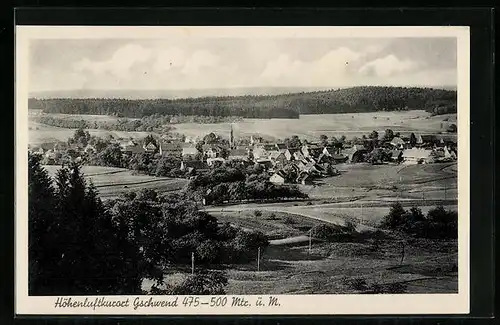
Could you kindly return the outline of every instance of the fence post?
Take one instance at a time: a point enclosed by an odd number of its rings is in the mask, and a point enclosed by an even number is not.
[[[257,271],[260,271],[260,246],[258,249],[257,265]]]
[[[191,266],[191,272],[193,276],[194,274],[194,262],[195,264],[194,259],[194,252],[192,252],[191,257],[191,263],[192,261]]]

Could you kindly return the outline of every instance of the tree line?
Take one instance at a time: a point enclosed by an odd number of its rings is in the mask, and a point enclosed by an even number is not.
[[[266,249],[268,238],[260,232],[250,232],[236,229],[227,224],[219,225],[216,218],[198,209],[197,204],[182,194],[161,195],[150,189],[123,194],[120,198],[103,202],[92,184],[85,181],[78,164],[73,164],[60,168],[53,180],[41,164],[39,156],[28,154],[29,198],[29,295],[72,295],[141,294],[145,293],[164,294],[224,294],[224,287],[227,283],[227,278],[223,272],[210,271],[227,264],[244,263],[254,259],[258,248]],[[191,254],[194,254],[199,272],[189,277],[182,284],[164,287],[165,274],[190,266]],[[143,279],[152,279],[154,284],[151,292],[144,292],[142,287]]]
[[[156,113],[151,115],[145,116],[139,119],[119,118],[114,121],[108,121],[90,120],[49,115],[44,115],[33,118],[35,122],[47,125],[65,128],[84,129],[100,129],[112,131],[143,132],[161,132],[165,133],[173,130],[172,124],[189,123],[208,124],[234,122],[241,118],[230,116],[226,117],[222,116],[206,116],[162,115]]]
[[[435,114],[456,113],[456,91],[426,88],[365,86],[333,90],[275,95],[255,96],[231,96],[209,97],[177,99],[141,99],[133,100],[125,99],[91,98],[80,99],[62,98],[45,99],[29,98],[29,109],[43,109],[45,113],[87,114],[110,115],[139,118],[154,114],[167,115],[240,117],[245,118],[298,118],[300,114],[326,114],[421,109]]]

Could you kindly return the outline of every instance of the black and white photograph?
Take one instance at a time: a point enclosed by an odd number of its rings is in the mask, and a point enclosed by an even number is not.
[[[419,298],[425,311],[438,313],[439,300],[445,310],[467,311],[468,305],[468,165],[468,29],[459,27],[385,28],[356,27],[48,27],[18,27],[16,63],[16,158],[17,208],[16,225],[16,305],[26,311],[58,313],[107,313],[95,307],[101,296],[100,307],[126,307],[116,313],[178,313],[168,309],[177,305],[181,313],[260,313],[315,313],[342,312],[344,303],[347,312],[390,312],[392,307],[414,312]],[[111,306],[112,297],[128,298]],[[192,308],[201,303],[203,311]]]

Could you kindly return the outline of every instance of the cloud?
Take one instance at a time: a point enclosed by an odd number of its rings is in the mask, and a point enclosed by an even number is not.
[[[335,50],[330,51],[318,59],[313,61],[309,61],[293,60],[290,55],[283,54],[268,63],[261,75],[262,78],[284,85],[292,84],[301,81],[309,86],[318,86],[331,85],[337,82],[339,77],[348,77],[349,70],[347,68],[350,62],[354,61],[360,58],[362,54],[345,47],[342,47]]]
[[[176,47],[168,48],[169,49],[160,50],[157,55],[153,68],[155,71],[160,72],[167,71],[171,69],[184,66],[186,54],[183,50]]]
[[[418,66],[418,64],[411,60],[399,60],[396,56],[391,54],[385,57],[376,59],[365,64],[359,69],[359,73],[366,75],[375,75],[381,77],[388,77],[393,75],[411,71],[415,70]]]
[[[245,87],[339,87],[369,84],[404,85],[416,82],[433,84],[440,83],[451,85],[456,83],[456,41],[445,39],[315,39],[311,38],[269,39],[248,38],[234,39],[187,39],[151,40],[74,40],[40,41],[30,48],[30,88],[52,90],[73,88],[126,89],[150,89],[167,88],[171,89]]]
[[[186,61],[182,70],[182,73],[189,75],[195,75],[199,73],[201,68],[212,67],[216,67],[219,63],[219,57],[206,50],[201,50],[193,53]]]
[[[77,72],[89,71],[97,75],[109,72],[118,77],[128,77],[131,69],[134,65],[148,61],[152,55],[152,51],[136,44],[127,44],[117,49],[109,60],[103,61],[92,61],[87,58],[85,58],[75,63],[74,68]]]

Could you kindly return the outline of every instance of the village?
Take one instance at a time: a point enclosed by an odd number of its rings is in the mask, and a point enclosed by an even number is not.
[[[97,155],[108,146],[113,146],[121,152],[121,160],[126,162],[138,155],[168,159],[177,163],[180,171],[189,176],[202,173],[218,167],[239,165],[246,167],[253,166],[263,172],[268,172],[270,183],[279,184],[312,184],[316,178],[335,176],[340,174],[335,165],[346,163],[395,164],[425,164],[452,161],[457,159],[456,136],[442,134],[436,135],[418,134],[412,133],[408,136],[403,136],[388,129],[380,134],[376,131],[359,139],[346,140],[345,137],[329,139],[323,134],[317,142],[301,140],[296,136],[279,141],[268,141],[257,135],[235,139],[232,126],[227,137],[211,133],[202,138],[174,138],[168,135],[160,136],[149,135],[143,139],[109,139],[105,141],[91,137],[86,131],[76,130],[75,137],[86,141],[75,141],[74,137],[65,142],[47,143],[30,147],[29,151],[43,156],[46,164],[59,164],[67,160],[79,161],[84,164],[89,156]]]

